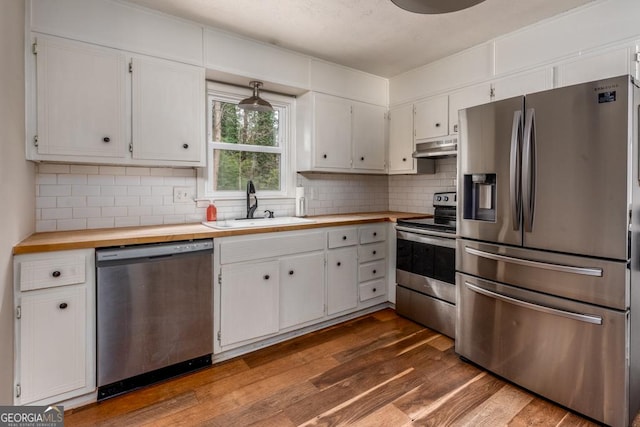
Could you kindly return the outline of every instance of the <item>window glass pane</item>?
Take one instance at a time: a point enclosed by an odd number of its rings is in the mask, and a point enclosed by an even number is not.
[[[213,158],[214,184],[213,191],[245,191],[247,181],[252,179],[257,191],[280,191],[280,166],[281,158],[280,154],[227,150],[214,150]]]
[[[247,111],[240,108],[236,104],[217,100],[213,100],[212,111],[212,140],[216,142],[222,142],[234,144],[241,144],[278,147],[279,143],[278,133],[279,129],[279,111],[267,112]]]

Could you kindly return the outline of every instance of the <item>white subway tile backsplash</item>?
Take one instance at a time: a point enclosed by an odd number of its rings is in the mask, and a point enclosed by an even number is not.
[[[128,209],[130,208],[124,207],[102,207],[101,210],[101,215],[107,217],[126,217],[128,214]]]
[[[46,197],[50,196],[52,197],[67,196],[71,196],[71,185],[39,185],[38,187],[39,191],[38,195],[42,197]]]
[[[115,183],[115,176],[111,175],[88,175],[87,178],[87,184],[90,185],[114,185]]]
[[[87,206],[87,198],[83,196],[68,196],[64,197],[57,197],[57,207],[83,207]]]
[[[97,207],[83,207],[79,208],[73,208],[72,217],[75,218],[98,218],[102,216],[101,208]]]
[[[185,217],[184,215],[165,215],[163,219],[163,223],[166,224],[173,224],[184,223],[186,222]]]
[[[110,217],[102,217],[98,218],[87,218],[87,229],[110,228],[114,228],[115,224],[114,218]]]
[[[112,196],[90,196],[88,197],[87,198],[87,206],[96,207],[100,207],[113,206],[115,202],[115,198]]]
[[[75,196],[99,196],[101,193],[101,187],[96,185],[72,185],[72,194]]]
[[[163,223],[163,216],[146,216],[140,218],[140,225],[162,225]]]
[[[171,168],[151,168],[150,171],[150,176],[163,176],[161,177],[168,176],[172,176],[173,174],[173,169]]]
[[[36,207],[37,209],[44,208],[53,208],[57,207],[57,202],[58,198],[56,197],[36,197]]]
[[[127,187],[125,186],[118,186],[112,185],[114,186],[102,186],[101,189],[100,194],[103,196],[126,196],[127,194]]]
[[[149,216],[153,215],[153,207],[151,206],[138,206],[136,207],[129,207],[128,206],[126,215],[130,217],[138,217]],[[139,217],[138,220],[139,222]]]
[[[37,172],[44,174],[66,174],[70,172],[70,166],[62,164],[53,164],[41,163],[37,165]]]
[[[124,167],[112,166],[100,166],[99,169],[99,173],[102,175],[125,175],[126,173],[126,168]]]
[[[153,206],[153,215],[161,215],[165,216],[168,215],[172,215],[175,213],[174,208],[174,206],[166,205],[162,205],[164,206]]]
[[[58,174],[58,184],[70,184],[87,185],[87,175],[83,174]]]
[[[116,217],[115,220],[114,226],[117,227],[128,227],[139,226],[141,225],[140,221],[140,217],[136,216],[128,216],[126,217]]]
[[[114,206],[139,206],[140,204],[140,197],[138,196],[116,196],[114,202]]]
[[[140,177],[142,176],[146,176],[150,175],[150,168],[138,167],[126,167],[125,174],[128,175]]]
[[[122,185],[133,186],[140,185],[140,176],[115,176],[115,184],[118,185]]]
[[[57,184],[57,175],[55,174],[37,174],[36,184]]]
[[[169,177],[165,177],[164,181],[165,185],[172,186],[185,186],[187,183],[187,178],[185,177],[178,177],[173,176]]]
[[[36,222],[36,232],[45,232],[56,231],[57,221],[55,220],[39,220],[37,221]]]
[[[144,185],[151,186],[155,188],[157,186],[162,186],[164,183],[164,177],[162,176],[141,176],[140,179],[140,185]]]
[[[73,174],[78,174],[95,175],[99,174],[100,169],[99,166],[85,165],[70,165],[70,173]]]
[[[57,230],[65,231],[66,230],[70,230],[87,229],[87,219],[64,219],[57,221]]]
[[[163,205],[164,203],[164,197],[162,196],[141,196],[140,199],[140,205],[143,206],[152,206]],[[171,195],[171,200],[173,200],[173,198]]]
[[[162,185],[153,186],[152,189],[152,195],[159,196],[173,196],[173,187],[171,186],[167,186],[160,184]]]
[[[149,186],[143,186],[137,185],[139,186],[128,186],[127,193],[128,195],[143,196],[147,196],[151,195],[151,187]]]

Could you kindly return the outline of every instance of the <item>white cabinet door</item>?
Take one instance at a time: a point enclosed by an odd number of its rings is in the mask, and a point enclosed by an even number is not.
[[[19,399],[20,404],[26,404],[86,387],[91,381],[86,375],[87,334],[86,301],[86,286],[81,285],[47,289],[43,291],[33,291],[23,294],[20,300],[21,314],[19,329],[19,381],[21,392]]]
[[[137,159],[170,161],[188,164],[205,165],[205,127],[204,123],[206,99],[205,86],[205,76],[203,68],[159,59],[135,57],[132,63],[132,97],[133,157]]]
[[[500,100],[541,91],[553,88],[553,68],[545,68],[529,72],[522,73],[498,79],[492,83],[493,91],[493,101]]]
[[[34,159],[47,159],[47,155],[69,156],[73,158],[84,157],[114,158],[127,156],[126,93],[127,64],[125,55],[119,51],[98,47],[83,43],[47,37],[38,37],[37,42],[36,68],[37,90],[37,152]]]
[[[279,315],[278,311],[279,301],[279,261],[269,261],[249,264],[234,264],[222,266],[221,271],[222,276],[220,310],[221,310],[220,343],[222,347],[275,333],[279,330]]]
[[[490,102],[491,86],[487,83],[483,83],[477,85],[471,86],[452,93],[449,96],[449,134],[458,134],[458,124],[459,126],[458,114],[459,110],[470,107]]]
[[[383,107],[361,103],[353,103],[352,123],[353,159],[353,165],[354,169],[364,169],[369,170],[384,171],[385,167],[386,149],[385,139],[386,129],[386,109]]]
[[[598,54],[582,57],[580,59],[562,64],[556,67],[557,79],[557,86],[559,87],[618,76],[625,74],[630,74],[635,75],[635,62],[632,68],[631,61],[631,54],[630,49],[625,47]]]
[[[329,315],[356,308],[358,303],[358,284],[357,273],[358,269],[357,250],[357,246],[335,249],[328,250],[327,261],[327,310]]]
[[[416,140],[421,140],[448,135],[448,95],[442,95],[419,102],[414,105],[414,129],[415,133],[414,135]]]
[[[324,251],[297,256],[286,257],[280,260],[280,328],[282,329],[314,320],[322,318],[324,314],[325,297],[324,286],[325,280],[324,269]]]
[[[395,107],[390,110],[390,128],[389,151],[389,174],[393,174],[410,173],[415,172],[415,161],[412,157],[415,145],[413,135],[413,121],[414,117],[413,110],[413,105],[410,104],[398,107]]]
[[[351,168],[351,137],[352,133],[351,122],[351,103],[347,100],[341,98],[320,94],[315,94],[314,129],[315,167],[322,168],[331,168],[347,170]]]

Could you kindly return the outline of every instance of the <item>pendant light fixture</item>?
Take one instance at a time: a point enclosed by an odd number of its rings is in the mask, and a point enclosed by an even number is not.
[[[395,5],[405,10],[416,13],[425,14],[439,14],[453,12],[465,9],[480,3],[485,0],[391,0]]]
[[[251,81],[249,86],[253,88],[253,95],[239,102],[238,106],[245,110],[252,111],[269,112],[274,110],[271,104],[259,96],[259,88],[264,84],[259,81]]]

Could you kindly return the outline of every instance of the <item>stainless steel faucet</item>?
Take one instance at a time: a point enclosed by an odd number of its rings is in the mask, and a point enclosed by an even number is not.
[[[253,182],[250,179],[247,183],[246,192],[247,216],[245,218],[250,219],[254,218],[254,214],[258,206],[258,200],[255,194],[256,192]]]

